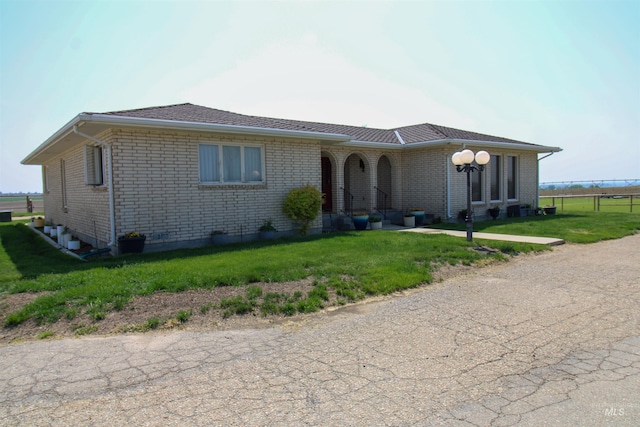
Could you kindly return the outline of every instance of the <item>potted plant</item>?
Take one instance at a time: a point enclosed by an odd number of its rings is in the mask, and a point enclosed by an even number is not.
[[[555,215],[556,213],[556,206],[552,206],[546,205],[543,210],[546,215]]]
[[[500,206],[494,206],[496,207],[489,208],[488,211],[489,215],[491,216],[493,220],[497,219],[500,213]]]
[[[382,229],[382,218],[378,215],[371,215],[369,218],[370,225],[372,230],[377,229]]]
[[[141,253],[143,252],[146,239],[146,235],[135,232],[129,232],[118,238],[118,247],[121,254],[128,253]]]
[[[262,239],[273,239],[277,237],[277,229],[273,226],[272,222],[273,221],[269,219],[268,221],[267,219],[259,229],[259,238]]]
[[[70,250],[79,250],[80,248],[80,241],[76,239],[75,241],[72,236],[71,238],[67,244],[67,248]]]
[[[354,213],[352,218],[353,220],[354,226],[356,230],[365,230],[367,227],[369,220],[369,215],[365,212],[356,212],[358,213]]]
[[[45,221],[43,217],[39,216],[33,219],[33,223],[35,228],[43,228],[45,225]]]
[[[51,232],[52,227],[50,223],[46,222],[44,226],[44,233],[46,234],[50,234]]]
[[[228,236],[226,232],[222,230],[215,230],[211,232],[211,239],[213,244],[216,245],[220,245],[228,243]]]
[[[415,226],[419,226],[423,225],[424,221],[425,213],[424,209],[420,208],[413,208],[409,210],[409,213],[415,217]]]
[[[415,226],[415,216],[409,213],[408,213],[406,214],[405,214],[403,219],[405,228],[406,227],[409,227],[414,228]]]

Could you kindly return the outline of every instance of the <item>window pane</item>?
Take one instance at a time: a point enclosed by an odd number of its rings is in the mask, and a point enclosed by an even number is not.
[[[482,201],[482,173],[478,171],[471,172],[472,178],[472,201]]]
[[[250,182],[258,182],[262,181],[262,169],[261,152],[261,148],[257,147],[245,147],[244,151],[245,173],[245,181]]]
[[[507,181],[508,195],[508,199],[516,199],[517,195],[516,194],[516,177],[517,173],[516,166],[516,157],[510,155],[507,159],[507,175],[508,183]]]
[[[214,145],[199,145],[199,160],[200,182],[219,182],[218,157],[219,157],[218,150],[218,146]]]
[[[501,195],[500,191],[501,183],[501,156],[492,156],[490,167],[491,173],[491,200],[501,200]]]
[[[223,176],[225,182],[241,182],[241,147],[237,146],[223,146]]]

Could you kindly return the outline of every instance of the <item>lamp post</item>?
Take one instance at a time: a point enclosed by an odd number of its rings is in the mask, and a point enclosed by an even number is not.
[[[488,152],[484,151],[480,151],[474,155],[474,152],[468,149],[465,149],[461,151],[454,153],[451,159],[458,172],[466,172],[467,178],[467,209],[465,221],[466,223],[467,241],[472,242],[473,224],[471,206],[472,205],[471,186],[471,173],[474,171],[482,172],[485,166],[490,160],[490,156]],[[475,158],[477,166],[471,165]]]

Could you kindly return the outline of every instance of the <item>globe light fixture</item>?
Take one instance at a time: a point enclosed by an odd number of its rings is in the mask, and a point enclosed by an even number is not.
[[[473,150],[465,149],[464,150],[454,153],[451,159],[458,172],[465,172],[467,175],[467,206],[465,222],[466,222],[466,233],[467,241],[471,242],[473,231],[471,187],[471,173],[475,171],[481,173],[484,169],[485,165],[489,163],[490,159],[490,154],[486,151],[482,150],[474,154]],[[474,159],[476,164],[477,165],[473,165]]]

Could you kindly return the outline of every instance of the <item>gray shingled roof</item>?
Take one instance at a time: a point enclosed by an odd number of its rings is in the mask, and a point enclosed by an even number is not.
[[[515,140],[425,123],[393,129],[383,129],[283,119],[244,115],[226,111],[187,103],[182,104],[100,113],[107,115],[175,121],[218,124],[288,130],[316,132],[348,135],[355,141],[378,142],[384,143],[401,144],[394,131],[398,132],[406,144],[429,141],[448,139],[505,142],[534,145]]]

